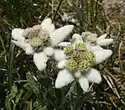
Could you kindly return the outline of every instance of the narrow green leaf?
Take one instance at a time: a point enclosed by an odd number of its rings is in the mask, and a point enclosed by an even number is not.
[[[16,46],[12,45],[10,47],[10,51],[8,61],[8,65],[9,63],[8,68],[8,86],[9,90],[11,90],[13,79],[13,64],[14,58],[13,60],[14,56],[14,47]]]
[[[27,73],[26,76],[27,79],[30,85],[30,86],[35,94],[39,101],[42,102],[42,98],[40,90],[40,86],[39,82],[35,79],[35,76],[30,73]]]

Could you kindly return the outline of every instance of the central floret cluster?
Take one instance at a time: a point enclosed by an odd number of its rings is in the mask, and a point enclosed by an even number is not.
[[[27,38],[30,44],[33,48],[42,47],[44,47],[45,43],[46,45],[49,40],[49,33],[39,25],[36,25],[31,28],[26,28],[23,33],[23,37]]]
[[[75,45],[75,49],[73,49],[73,47],[69,45],[70,46],[65,47],[65,53],[67,57],[66,68],[71,71],[77,71],[79,69],[81,71],[86,71],[92,66],[95,61],[95,56],[93,52],[87,50],[84,44],[85,43],[80,43]]]
[[[83,32],[81,36],[83,40],[83,41],[87,42],[85,41],[89,42],[93,42],[92,43],[97,41],[97,37],[98,35],[94,33],[88,32]]]

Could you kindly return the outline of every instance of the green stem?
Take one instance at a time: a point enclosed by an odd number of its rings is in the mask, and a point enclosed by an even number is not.
[[[10,51],[8,61],[9,59],[8,63],[9,61],[8,70],[8,86],[9,90],[11,90],[12,84],[13,80],[12,82],[13,75],[13,71],[12,73],[13,69],[13,65],[14,51],[14,47],[16,46],[12,45],[10,47]]]

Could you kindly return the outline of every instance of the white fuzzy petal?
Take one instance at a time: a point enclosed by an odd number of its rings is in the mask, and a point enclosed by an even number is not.
[[[30,55],[34,53],[34,51],[30,44],[26,42],[22,41],[16,41],[12,40],[11,42],[15,44],[17,46],[21,48],[25,51],[27,55]]]
[[[60,60],[57,66],[60,70],[61,69],[64,68],[66,64],[66,60],[62,60],[61,62]]]
[[[113,41],[113,39],[105,39],[101,40],[97,40],[96,44],[97,42],[97,45],[104,46],[111,44]]]
[[[43,50],[44,53],[48,56],[52,56],[54,52],[53,48],[51,47],[45,47]]]
[[[64,60],[66,59],[66,55],[65,55],[63,50],[56,49],[55,51],[54,49],[54,56],[55,60],[59,61]]]
[[[70,43],[72,42],[62,42],[57,45],[60,47],[65,47],[72,44]]]
[[[83,43],[85,44],[86,48],[87,49],[91,51],[92,50],[91,46],[92,47],[90,43],[88,42]]]
[[[41,71],[45,69],[46,67],[46,65],[48,58],[49,57],[45,56],[47,55],[42,52],[38,53],[35,53],[33,59],[33,60],[35,64],[39,71],[40,70]]]
[[[74,34],[72,37],[72,44],[74,45],[79,43],[83,43],[82,37],[78,34]]]
[[[107,34],[104,34],[102,35],[96,39],[100,40],[105,39],[107,36]]]
[[[74,27],[73,25],[67,25],[65,26],[64,26],[56,30],[52,33],[50,37],[51,39],[51,43],[54,47],[55,46],[66,38],[69,34],[70,33],[71,33]]]
[[[51,30],[52,32],[50,34],[53,32],[54,32],[55,28],[55,25],[53,23],[51,26]]]
[[[15,40],[20,41],[24,41],[26,39],[22,36],[24,29],[19,28],[15,28],[13,29],[11,35],[12,33],[12,38]]]
[[[25,47],[24,45],[26,44],[24,42],[14,41],[16,40],[11,40],[11,42],[15,44],[17,46],[25,50],[24,46]]]
[[[102,51],[104,49],[102,47],[98,46],[91,46],[91,49],[93,52],[98,51]]]
[[[92,45],[91,43],[87,42],[86,41],[85,45],[87,49],[94,52],[95,51],[102,51],[103,49],[101,46],[97,45]]]
[[[79,77],[79,81],[78,79],[80,85],[84,92],[87,92],[89,87],[89,83],[88,79],[83,76],[80,78]]]
[[[95,69],[91,68],[86,74],[87,79],[91,82],[93,82],[99,84],[102,80],[100,73],[100,72]]]
[[[42,28],[48,31],[50,35],[54,30],[55,28],[54,24],[52,24],[52,20],[49,18],[48,18],[44,20],[43,21],[41,24]]]
[[[70,74],[68,70],[64,69],[65,70],[60,70],[58,74],[57,78],[55,82],[55,87],[57,88],[61,88],[68,85],[70,83],[74,80],[73,76]]]
[[[112,55],[112,51],[110,50],[103,49],[102,51],[96,51],[94,52],[96,59],[95,63],[97,64],[102,62],[108,58]]]
[[[32,47],[30,45],[26,47],[25,51],[27,55],[33,55],[34,51]]]
[[[80,78],[82,74],[81,74],[80,70],[79,70],[74,73],[74,74],[76,78]]]

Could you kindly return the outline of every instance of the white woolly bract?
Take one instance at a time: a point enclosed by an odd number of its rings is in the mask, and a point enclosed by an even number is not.
[[[35,53],[33,57],[33,60],[35,64],[39,71],[40,70],[41,71],[45,69],[46,67],[46,65],[48,58],[45,53],[41,52],[37,53]]]
[[[112,55],[112,51],[110,50],[103,49],[102,51],[96,51],[94,52],[96,59],[95,63],[97,64],[102,62],[108,58]]]
[[[102,35],[96,39],[101,40],[102,40],[106,38],[107,34],[104,34]]]
[[[65,47],[72,44],[70,43],[72,42],[62,42],[57,45],[60,47]]]
[[[69,34],[70,33],[71,33],[74,27],[73,25],[68,25],[64,26],[54,31],[50,36],[52,46],[55,46],[66,38]]]
[[[13,39],[19,41],[24,41],[26,39],[22,36],[24,29],[18,28],[14,28],[11,33]]]
[[[91,47],[92,47],[90,43],[88,42],[83,43],[85,44],[86,49],[92,51]]]
[[[102,51],[104,49],[102,47],[95,45],[97,46],[91,46],[91,50],[94,52],[95,51]]]
[[[96,42],[98,44],[96,45],[105,46],[111,44],[113,41],[113,39],[106,39],[107,34],[104,34],[102,35],[98,38]]]
[[[77,70],[74,74],[76,78],[80,78],[82,74],[81,74],[80,70]]]
[[[85,76],[86,76],[89,81],[95,83],[99,84],[102,80],[100,73],[100,72],[95,69],[91,68],[86,74]]]
[[[75,45],[79,43],[83,43],[82,37],[78,34],[73,34],[72,39],[72,44],[74,48],[75,46]]]
[[[61,62],[60,60],[57,66],[60,70],[61,69],[65,67],[66,63],[67,60],[62,60]]]
[[[51,47],[45,47],[43,50],[44,53],[48,56],[52,56],[54,52],[53,48]]]
[[[80,85],[84,92],[87,92],[89,87],[89,83],[88,79],[83,76],[81,78],[80,77],[78,81]]]
[[[11,40],[11,42],[15,44],[17,46],[21,48],[25,51],[27,55],[30,55],[34,53],[34,51],[30,44],[24,41],[17,41]]]
[[[64,69],[65,70],[60,70],[58,74],[57,78],[55,82],[55,87],[57,88],[61,88],[68,85],[70,83],[74,80],[74,79],[70,73],[69,74],[68,70]]]
[[[55,25],[53,23],[51,26],[51,30],[53,33],[55,29]],[[50,34],[52,34],[51,31]]]
[[[104,46],[111,44],[113,41],[113,39],[104,39],[100,40],[97,40],[96,44],[97,42],[97,45]]]
[[[25,50],[26,54],[29,55],[33,55],[34,51],[32,47],[29,45]]]
[[[54,52],[54,57],[56,61],[66,60],[64,59],[66,59],[66,55],[65,55],[63,50],[55,49]]]
[[[41,27],[47,31],[48,31],[49,35],[53,33],[52,32],[56,29],[55,28],[54,24],[52,24],[52,20],[49,18],[46,19],[42,21],[44,22],[41,23]]]

